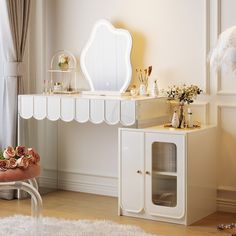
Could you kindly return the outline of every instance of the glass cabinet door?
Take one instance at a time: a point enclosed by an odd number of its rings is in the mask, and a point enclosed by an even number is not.
[[[184,216],[184,204],[185,200],[184,187],[184,175],[185,167],[184,169],[185,157],[185,135],[178,135],[159,133],[146,133],[145,141],[146,154],[145,158],[146,170],[145,182],[146,188],[146,209],[150,215],[180,218]]]
[[[177,165],[176,160],[177,152],[176,154],[177,148],[174,143],[170,143],[160,142],[157,141],[152,143],[151,152],[152,150],[152,169],[151,173],[152,183],[152,200],[153,204],[162,206],[171,207],[176,207],[177,201],[177,173],[176,175]]]

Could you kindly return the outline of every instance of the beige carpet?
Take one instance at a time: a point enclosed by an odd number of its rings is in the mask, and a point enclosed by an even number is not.
[[[111,221],[103,221],[99,220],[95,221],[89,220],[67,220],[54,218],[44,217],[41,221],[41,235],[44,236],[151,236],[151,234],[147,234],[140,228],[135,226],[118,224]],[[40,230],[35,228],[35,223],[30,216],[17,215],[10,217],[0,218],[0,236],[30,236],[28,235],[36,236]]]

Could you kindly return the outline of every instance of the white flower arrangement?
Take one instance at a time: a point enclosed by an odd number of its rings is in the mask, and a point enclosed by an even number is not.
[[[197,96],[198,95],[203,92],[197,85],[192,85],[188,86],[184,84],[185,85],[179,86],[173,86],[169,87],[169,90],[167,90],[167,97],[171,100],[178,100],[179,102],[184,104],[185,103],[189,104],[194,102],[194,100]]]
[[[68,58],[70,57],[64,54],[60,54],[62,55],[59,55],[58,60],[58,65],[60,69],[68,69],[69,65],[70,58]]]

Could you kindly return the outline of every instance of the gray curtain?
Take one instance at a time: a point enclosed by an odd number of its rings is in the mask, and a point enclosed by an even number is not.
[[[0,78],[0,148],[3,149],[8,145],[17,146],[17,97],[19,93],[23,93],[22,62],[24,54],[29,23],[30,5],[31,0],[0,0],[0,43],[2,48],[1,50],[4,64],[3,67],[4,72],[2,78]]]

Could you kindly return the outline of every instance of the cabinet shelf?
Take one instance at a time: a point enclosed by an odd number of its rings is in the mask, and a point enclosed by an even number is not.
[[[153,171],[152,173],[155,175],[171,176],[177,176],[177,173],[176,172],[172,172],[158,171]]]
[[[73,68],[69,68],[68,70],[64,70],[54,69],[49,69],[48,72],[59,73],[66,73],[75,72],[75,69]]]

